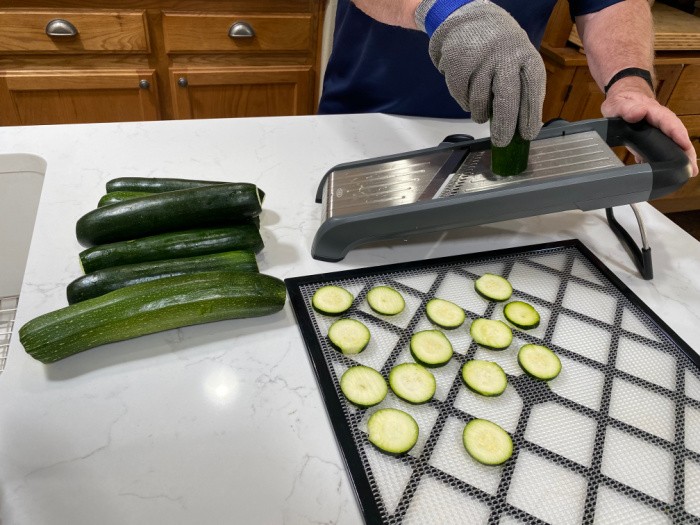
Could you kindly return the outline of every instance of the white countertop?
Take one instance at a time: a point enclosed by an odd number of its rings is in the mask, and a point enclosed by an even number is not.
[[[233,523],[250,524],[358,523],[362,521],[290,304],[282,312],[265,318],[220,322],[161,333],[97,348],[48,366],[31,359],[14,336],[4,372],[0,376],[0,524],[20,524]],[[605,221],[604,212],[568,212],[414,237],[355,249],[339,264],[312,260],[309,247],[320,222],[320,206],[313,201],[319,179],[334,164],[436,145],[446,135],[459,132],[485,137],[488,128],[470,123],[377,115],[331,116],[0,128],[0,153],[30,153],[44,157],[48,166],[14,329],[35,316],[66,305],[65,286],[81,274],[74,228],[77,218],[96,206],[106,181],[117,176],[159,176],[256,182],[267,194],[261,226],[265,247],[258,258],[261,271],[280,278],[578,238],[697,352],[700,346],[700,244],[647,204],[641,205],[653,254],[655,278],[644,282]],[[632,228],[631,212],[627,206],[617,212],[621,221]]]

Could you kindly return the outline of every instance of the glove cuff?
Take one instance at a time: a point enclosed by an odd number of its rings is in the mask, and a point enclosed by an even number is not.
[[[416,9],[415,16],[415,21],[418,28],[431,36],[440,25],[453,13],[465,5],[471,3],[489,3],[488,0],[423,0]]]

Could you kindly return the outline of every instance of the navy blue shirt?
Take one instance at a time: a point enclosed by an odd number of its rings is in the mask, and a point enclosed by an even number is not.
[[[322,114],[378,112],[395,114],[449,118],[460,118],[468,116],[451,97],[443,77],[433,64],[428,53],[429,37],[421,31],[405,29],[380,23],[363,13],[349,0],[338,0],[333,46],[325,74],[323,91],[318,112]],[[557,0],[496,0],[495,3],[507,10],[525,30],[535,46],[539,47],[549,18]],[[622,0],[570,0],[572,16],[595,12]]]

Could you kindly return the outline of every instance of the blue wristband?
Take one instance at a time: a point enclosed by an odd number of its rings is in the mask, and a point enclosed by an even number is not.
[[[425,25],[426,32],[430,37],[440,25],[455,11],[461,7],[473,1],[474,0],[436,0],[436,1],[426,14]]]

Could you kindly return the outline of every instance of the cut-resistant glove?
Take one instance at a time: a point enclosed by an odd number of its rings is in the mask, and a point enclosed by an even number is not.
[[[546,74],[542,58],[529,39],[527,34],[506,10],[486,0],[423,0],[418,6],[415,16],[417,27],[430,35],[429,52],[433,63],[444,76],[451,95],[465,111],[470,111],[472,119],[479,124],[491,120],[491,141],[496,146],[507,146],[517,129],[525,140],[534,140],[542,127],[542,109],[546,86]]]

